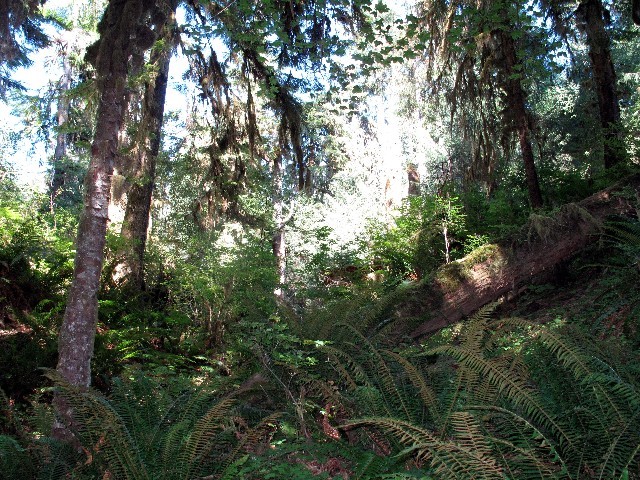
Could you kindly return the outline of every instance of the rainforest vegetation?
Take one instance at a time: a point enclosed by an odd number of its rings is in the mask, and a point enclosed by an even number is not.
[[[0,479],[640,479],[640,2],[633,0],[150,0],[0,0],[0,422]]]

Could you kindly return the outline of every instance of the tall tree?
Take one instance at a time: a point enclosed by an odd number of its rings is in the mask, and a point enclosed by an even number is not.
[[[606,11],[601,0],[584,0],[579,4],[576,14],[579,20],[578,25],[585,35],[588,47],[599,110],[600,120],[604,143],[604,168],[610,168],[624,160],[624,149],[621,138],[620,125],[620,111],[618,95],[616,88],[616,75],[610,48],[610,40],[605,23],[605,17]]]
[[[160,148],[170,64],[176,37],[175,26],[175,10],[178,3],[174,1],[166,5],[163,17],[170,19],[162,25],[156,25],[156,29],[161,32],[159,40],[153,48],[148,67],[153,73],[145,83],[142,106],[141,119],[137,127],[135,145],[129,158],[130,164],[128,170],[129,174],[127,180],[130,184],[121,232],[121,236],[126,240],[124,249],[121,253],[116,269],[125,283],[135,291],[144,291],[144,256],[147,240],[157,160]]]
[[[322,89],[321,83],[312,81],[315,74],[321,73],[333,54],[343,51],[346,43],[331,32],[332,21],[338,21],[351,27],[365,23],[365,12],[368,8],[369,0],[317,2],[294,2],[278,0],[272,2],[234,3],[224,7],[214,2],[205,4],[205,9],[198,3],[192,2],[193,9],[200,14],[203,21],[219,23],[229,48],[241,55],[244,61],[243,71],[247,87],[247,121],[246,130],[252,156],[256,153],[256,141],[259,136],[252,107],[254,101],[251,86],[252,79],[258,84],[265,104],[277,117],[277,135],[270,136],[278,146],[272,155],[262,155],[271,166],[273,222],[272,248],[281,285],[285,282],[286,248],[286,224],[291,218],[292,210],[285,214],[284,204],[287,191],[293,194],[311,192],[311,176],[308,163],[309,155],[304,152],[306,126],[302,107],[296,96],[299,91]],[[286,176],[287,167],[283,162],[291,159],[294,175]],[[284,179],[295,178],[294,185],[287,185]],[[307,72],[304,76],[295,77],[296,70]],[[280,288],[275,294],[282,295]]]
[[[506,110],[509,120],[513,122],[517,133],[524,166],[530,205],[535,209],[543,207],[543,203],[538,176],[535,164],[535,160],[531,137],[529,115],[526,104],[526,95],[522,85],[522,78],[524,67],[517,53],[514,37],[515,33],[509,26],[513,24],[509,16],[509,8],[504,8],[503,13],[503,25],[495,27],[491,34],[494,41],[491,45],[491,55],[497,60],[503,75],[501,82],[506,94],[506,103],[510,108]]]
[[[581,0],[575,9],[575,3],[565,0],[542,0],[541,5],[553,23],[555,31],[567,41],[571,33],[569,26],[575,26],[583,35],[589,54],[593,87],[598,103],[598,109],[603,141],[603,159],[605,168],[609,168],[625,160],[625,149],[623,144],[621,132],[619,99],[616,83],[617,76],[611,53],[611,40],[607,27],[611,15],[601,0]],[[632,13],[636,11],[632,5]]]
[[[531,139],[529,114],[526,102],[526,93],[522,82],[526,73],[521,56],[522,49],[518,39],[524,37],[527,25],[521,13],[521,4],[501,1],[489,2],[472,1],[450,2],[433,0],[420,4],[419,13],[421,18],[411,17],[418,22],[409,29],[416,33],[424,27],[427,40],[423,46],[429,67],[427,80],[433,90],[440,91],[445,90],[447,100],[451,108],[452,120],[457,114],[478,139],[475,143],[481,146],[487,163],[493,163],[497,146],[495,140],[486,134],[491,117],[496,114],[496,102],[502,103],[500,111],[504,128],[517,132],[531,208],[539,208],[543,205]],[[478,122],[469,121],[469,108],[480,118]],[[503,91],[502,101],[496,91]]]
[[[88,58],[95,66],[97,85],[100,97],[97,115],[96,132],[91,150],[91,158],[85,184],[85,198],[78,231],[73,278],[59,336],[57,372],[70,384],[87,388],[91,379],[90,365],[93,352],[98,307],[97,296],[104,256],[109,200],[113,165],[118,145],[118,133],[123,117],[123,105],[130,58],[133,54],[149,48],[155,40],[155,34],[145,23],[150,13],[160,14],[152,2],[143,0],[111,0],[98,27],[100,38],[87,52]],[[67,440],[73,427],[73,410],[58,396],[56,402],[58,420],[54,428],[54,435]]]
[[[71,384],[83,387],[90,385],[91,365],[97,317],[97,295],[103,262],[112,174],[118,149],[118,134],[121,129],[125,112],[127,79],[132,65],[156,40],[159,30],[149,27],[160,24],[155,20],[167,14],[152,0],[110,0],[98,29],[101,38],[86,52],[95,67],[100,100],[97,113],[96,130],[86,182],[84,206],[78,231],[74,273],[59,339],[59,359],[57,369],[61,376]],[[288,87],[275,76],[275,67],[267,64],[266,50],[278,51],[279,66],[306,68],[305,59],[314,58],[320,65],[324,56],[333,53],[338,37],[331,37],[334,41],[322,42],[329,37],[327,25],[330,15],[337,19],[352,18],[366,0],[355,0],[347,6],[338,0],[331,10],[320,4],[308,5],[302,2],[235,2],[222,6],[214,2],[205,3],[206,11],[200,2],[189,2],[192,12],[201,19],[208,32],[217,31],[212,25],[223,26],[222,31],[232,50],[247,59],[256,78],[264,82],[264,88],[282,117],[300,169],[303,160],[300,139],[300,124]],[[58,436],[65,437],[69,430],[65,427],[73,423],[73,411],[58,397],[56,403],[60,421],[55,430]],[[274,40],[273,33],[283,34]]]
[[[55,215],[55,209],[57,198],[61,191],[67,181],[67,168],[68,136],[67,132],[71,102],[69,94],[72,85],[73,75],[72,67],[70,58],[70,50],[71,46],[62,36],[56,39],[58,54],[61,59],[62,74],[58,82],[57,89],[56,124],[57,128],[51,178],[49,188],[50,212]]]

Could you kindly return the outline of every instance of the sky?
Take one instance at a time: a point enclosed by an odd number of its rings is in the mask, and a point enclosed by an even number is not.
[[[0,139],[12,134],[23,138],[17,144],[14,152],[2,150],[5,155],[3,160],[9,164],[11,172],[20,185],[42,191],[46,190],[46,174],[49,160],[53,153],[54,145],[47,145],[42,141],[34,141],[34,136],[26,132],[25,127],[10,98],[7,102],[0,100],[0,118],[4,120],[0,125]],[[28,56],[33,63],[27,68],[19,68],[12,72],[12,79],[21,84],[25,89],[23,94],[30,96],[41,96],[46,92],[50,85],[56,83],[62,72],[59,64],[56,60],[55,47],[52,46],[41,50],[33,52]],[[185,110],[186,100],[184,94],[179,91],[179,87],[183,87],[185,82],[182,78],[182,73],[189,67],[186,58],[182,55],[177,55],[172,61],[170,76],[170,89],[167,95],[167,101],[166,110],[181,112]],[[46,6],[51,9],[63,9],[74,5],[74,0],[48,0]],[[44,30],[50,38],[55,38],[59,33],[53,25],[45,25]]]
[[[3,159],[10,164],[17,181],[21,184],[38,188],[44,187],[44,179],[46,152],[44,146],[41,142],[34,144],[31,139],[21,134],[24,128],[22,121],[18,116],[14,115],[12,107],[4,102],[0,101],[0,116],[3,120],[1,129],[3,134],[20,134],[24,139],[18,142],[16,152]],[[30,69],[16,72],[13,79],[25,85],[28,94],[33,94],[43,87],[41,83],[46,79],[46,75],[39,75],[44,69],[41,61],[37,61]]]
[[[22,134],[23,140],[19,142],[15,153],[5,158],[12,165],[17,181],[21,184],[42,190],[46,189],[46,173],[49,160],[53,152],[53,145],[46,145],[41,141],[34,141],[33,136]],[[402,148],[393,99],[383,94],[383,98],[372,99],[371,110],[376,111],[376,120],[382,155],[398,169],[394,176],[404,176],[403,160],[406,156]],[[56,60],[55,47],[51,47],[33,53],[30,57],[33,62],[29,68],[20,69],[15,71],[13,78],[24,86],[28,95],[38,96],[47,90],[61,76],[61,69]],[[185,55],[178,54],[172,59],[169,88],[166,108],[166,112],[178,112],[177,121],[167,126],[174,135],[181,124],[186,120],[187,108],[187,93],[179,91],[187,85],[187,89],[192,88],[183,78],[183,73],[189,68]],[[2,125],[3,133],[20,133],[25,129],[19,117],[12,114],[12,107],[0,100],[0,117],[6,120]],[[58,9],[73,8],[75,16],[82,1],[64,0],[48,0],[46,4],[49,9]],[[390,2],[394,9],[404,9],[404,2],[399,0],[394,4]],[[45,27],[52,38],[57,34],[55,28],[50,25]],[[184,14],[178,11],[178,22],[184,22]],[[219,53],[226,49],[221,45],[213,45]]]

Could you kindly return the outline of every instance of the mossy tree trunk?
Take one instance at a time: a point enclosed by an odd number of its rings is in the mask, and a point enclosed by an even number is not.
[[[603,134],[604,146],[604,168],[610,168],[624,160],[625,152],[620,130],[620,112],[618,96],[616,88],[616,75],[611,53],[609,36],[606,30],[605,19],[605,11],[601,0],[587,0],[581,2],[576,12],[579,19],[579,24],[586,37],[591,63],[592,74],[598,103],[600,122]]]
[[[501,49],[500,55],[503,61],[503,67],[505,79],[504,87],[506,94],[507,107],[506,114],[515,127],[518,135],[519,143],[524,166],[526,182],[530,204],[533,209],[540,209],[543,205],[543,201],[535,161],[531,138],[529,122],[529,116],[526,105],[526,95],[522,85],[522,77],[524,69],[522,63],[518,57],[515,44],[511,30],[505,28],[495,31],[494,35],[497,39]]]
[[[85,182],[84,204],[77,235],[74,271],[58,342],[59,357],[57,371],[65,381],[74,386],[88,387],[91,380],[91,361],[93,354],[98,308],[97,295],[103,263],[113,165],[118,145],[118,134],[123,118],[123,107],[128,70],[129,59],[136,48],[142,50],[150,46],[148,42],[153,40],[153,32],[144,30],[144,17],[152,6],[151,2],[143,0],[111,0],[99,25],[100,39],[87,53],[96,67],[97,83],[100,97],[97,116],[95,137],[91,149],[91,158]],[[54,401],[59,419],[54,426],[54,437],[69,440],[73,429],[73,410],[58,396]]]
[[[132,291],[144,291],[144,257],[147,241],[153,191],[156,174],[156,165],[160,147],[170,63],[172,54],[174,31],[174,22],[172,21],[163,27],[162,43],[152,50],[150,62],[156,69],[155,78],[146,82],[142,108],[142,117],[139,125],[136,146],[131,157],[130,174],[128,180],[130,184],[121,232],[121,236],[126,240],[125,249],[119,257],[119,261],[113,270]],[[171,6],[170,16],[174,16],[175,7]]]

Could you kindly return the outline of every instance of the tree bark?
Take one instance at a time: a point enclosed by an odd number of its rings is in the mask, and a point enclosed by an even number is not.
[[[284,294],[283,287],[286,280],[286,238],[285,234],[286,222],[284,215],[283,184],[282,157],[279,153],[274,160],[272,168],[272,177],[273,187],[272,200],[274,208],[273,218],[275,226],[275,231],[272,238],[272,250],[276,260],[276,267],[278,279],[278,285],[274,293],[278,298],[282,298]]]
[[[165,26],[163,38],[167,41],[161,48],[153,51],[150,59],[152,64],[157,66],[157,73],[154,81],[146,83],[142,109],[142,115],[130,179],[131,185],[128,194],[121,235],[126,241],[127,250],[123,253],[120,263],[116,268],[127,285],[138,291],[144,291],[144,255],[146,247],[157,159],[159,153],[170,64],[172,53],[173,21]]]
[[[75,386],[86,387],[90,385],[91,368],[98,308],[97,295],[103,263],[113,162],[117,152],[119,130],[123,117],[123,105],[128,69],[128,60],[135,46],[131,42],[132,32],[140,25],[147,6],[143,0],[111,0],[99,25],[100,39],[93,49],[100,98],[97,115],[96,132],[92,146],[90,163],[85,182],[84,206],[78,230],[74,271],[58,342],[59,357],[57,370],[63,379]],[[68,441],[74,428],[72,410],[59,396],[54,401],[59,419],[54,426],[54,436]]]
[[[529,282],[537,275],[550,270],[559,263],[567,260],[598,238],[600,226],[607,217],[614,215],[637,215],[634,194],[620,195],[624,191],[630,189],[640,196],[640,174],[610,188],[597,193],[578,203],[565,206],[558,215],[541,221],[539,216],[524,229],[520,239],[512,238],[481,249],[462,259],[440,268],[433,281],[420,287],[411,295],[411,299],[398,306],[396,316],[403,319],[430,316],[429,320],[413,330],[411,337],[418,338],[430,334],[459,321],[489,303]]]
[[[514,41],[509,30],[500,30],[495,33],[499,37],[504,63],[504,71],[506,78],[505,88],[509,110],[508,114],[512,117],[518,135],[525,172],[526,181],[530,204],[533,209],[538,209],[542,207],[543,203],[530,135],[529,120],[526,104],[526,96],[521,84],[522,64],[517,56]]]
[[[410,163],[407,167],[408,191],[408,197],[415,197],[421,194],[420,180],[420,176],[416,164]]]
[[[610,49],[610,39],[605,27],[604,10],[601,0],[587,0],[580,3],[576,13],[581,21],[579,24],[585,35],[587,40],[599,110],[600,121],[603,134],[604,146],[604,168],[610,168],[623,161],[625,156],[623,144],[620,135],[620,111],[616,86],[616,75]]]

